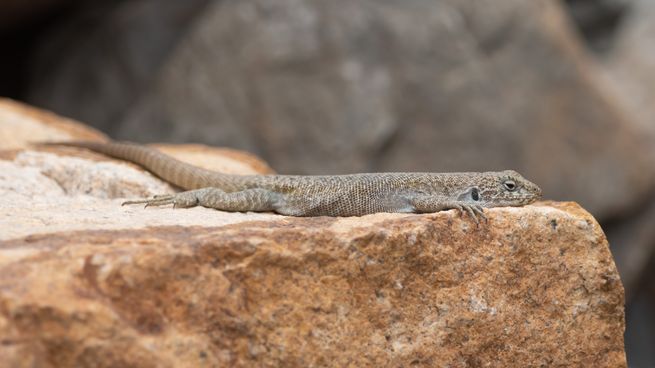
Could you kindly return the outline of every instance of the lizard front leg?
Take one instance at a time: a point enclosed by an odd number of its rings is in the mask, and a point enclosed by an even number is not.
[[[466,212],[478,225],[481,217],[485,222],[487,219],[482,206],[478,204],[469,202],[448,200],[437,198],[430,196],[421,196],[411,199],[410,201],[416,212],[423,213],[439,212],[443,210],[456,209],[462,213]]]
[[[265,189],[256,188],[235,192],[225,192],[217,188],[210,187],[200,189],[187,191],[169,195],[162,195],[147,199],[128,201],[123,203],[123,205],[138,204],[146,204],[146,207],[151,206],[160,206],[172,204],[174,207],[185,208],[197,206],[201,206],[225,211],[236,212],[257,211],[255,212],[273,211],[279,199],[279,194]]]

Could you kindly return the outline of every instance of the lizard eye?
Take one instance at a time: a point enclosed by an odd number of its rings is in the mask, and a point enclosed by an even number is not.
[[[478,188],[472,188],[471,193],[471,197],[473,201],[478,201],[480,199],[479,196],[479,192]]]
[[[512,180],[507,180],[502,183],[505,189],[509,190],[507,191],[512,191],[516,190],[517,187],[515,182]]]

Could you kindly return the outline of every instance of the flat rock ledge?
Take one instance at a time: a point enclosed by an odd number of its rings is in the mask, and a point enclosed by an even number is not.
[[[575,204],[546,203],[525,207],[489,210],[489,222],[478,228],[452,211],[429,215],[372,215],[359,218],[292,218],[277,216],[254,220],[244,215],[205,210],[203,216],[230,223],[223,226],[166,226],[129,230],[85,230],[35,235],[0,242],[0,360],[12,367],[227,367],[409,366],[468,367],[543,367],[547,366],[626,367],[623,345],[623,289],[599,224]]]
[[[383,214],[346,218],[291,218],[272,214],[228,213],[202,208],[187,209],[120,207],[121,199],[174,190],[132,165],[75,150],[32,150],[17,138],[0,153],[0,366],[5,367],[536,367],[625,367],[623,289],[603,232],[596,221],[575,203],[542,202],[521,208],[488,209],[489,221],[478,226],[455,211],[421,215]],[[55,131],[55,137],[80,138],[80,134],[46,123],[57,117],[22,113],[9,102],[1,102],[7,105],[5,119],[0,108],[0,136],[45,124]],[[213,152],[226,170],[264,172],[271,170],[254,158],[195,147],[187,150],[168,147],[170,153],[201,161]]]

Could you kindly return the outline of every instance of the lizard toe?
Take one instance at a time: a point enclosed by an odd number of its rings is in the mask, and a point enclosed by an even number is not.
[[[463,207],[464,211],[475,221],[476,225],[479,225],[479,221],[478,216],[475,210],[474,211],[474,206],[466,205],[461,206]]]
[[[473,211],[485,222],[488,222],[488,219],[484,211],[483,207],[478,205],[473,205],[475,206],[472,206]]]
[[[126,201],[121,204],[123,206],[128,205],[141,204],[145,204],[145,208],[152,206],[160,206],[169,204],[173,203],[174,195],[157,195],[152,198],[133,200]]]

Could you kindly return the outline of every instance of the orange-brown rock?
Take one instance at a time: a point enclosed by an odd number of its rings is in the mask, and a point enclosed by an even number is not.
[[[93,230],[40,234],[3,241],[0,250],[0,337],[0,359],[14,367],[38,366],[51,367],[108,366],[388,366],[548,366],[625,367],[623,347],[623,291],[602,232],[593,219],[575,204],[544,204],[518,209],[490,210],[490,222],[478,229],[452,212],[429,215],[374,215],[361,218],[288,218],[276,216],[253,222],[246,216],[203,210],[202,216],[216,218],[217,223],[239,219],[229,226],[172,226],[127,230]]]
[[[348,218],[294,218],[270,214],[228,213],[202,208],[183,209],[120,207],[121,197],[172,189],[132,165],[73,151],[33,151],[22,148],[0,158],[0,367],[308,367],[331,366],[521,367],[542,366],[625,367],[623,289],[601,228],[589,214],[574,203],[543,202],[521,208],[501,208],[488,210],[489,221],[478,226],[454,211],[423,215],[381,214]]]

